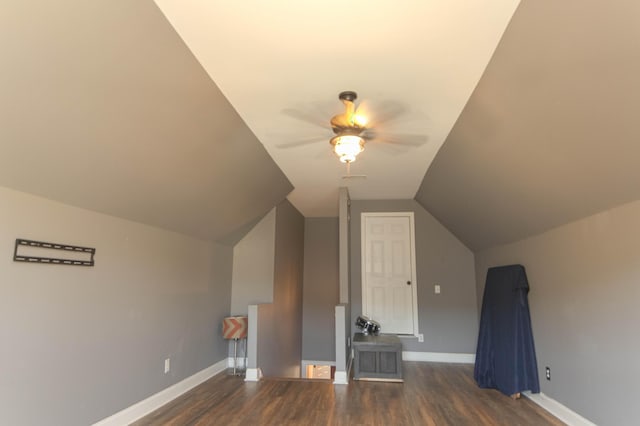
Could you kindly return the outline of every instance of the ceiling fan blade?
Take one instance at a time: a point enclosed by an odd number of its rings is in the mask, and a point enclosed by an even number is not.
[[[305,122],[324,129],[330,129],[330,117],[340,110],[336,106],[334,101],[316,101],[314,102],[307,102],[295,105],[291,108],[286,108],[280,111],[281,113],[297,120]]]
[[[369,115],[371,110],[368,105],[370,104],[366,100],[362,100],[364,101],[359,102],[358,106],[355,109],[354,113],[357,114]]]
[[[428,137],[426,135],[418,134],[392,133],[388,133],[378,132],[374,129],[366,129],[361,136],[366,140],[376,143],[381,143],[397,145],[414,146],[420,146],[428,142]]]
[[[378,138],[381,142],[389,144],[411,146],[421,146],[427,143],[428,139],[427,135],[413,134],[383,134]]]
[[[355,109],[354,114],[354,123],[360,127],[365,128],[370,127],[371,119],[370,120],[371,114],[371,110],[368,103],[364,101],[359,104],[359,106]]]
[[[330,127],[329,126],[326,118],[320,117],[315,114],[291,108],[286,108],[281,111],[283,114],[295,119],[317,126],[325,129]]]
[[[316,143],[323,141],[327,141],[328,143],[329,138],[323,137],[314,137],[312,138],[298,140],[294,142],[279,144],[274,145],[278,148],[283,149],[293,148]]]
[[[379,104],[381,105],[376,104],[375,108],[370,109],[375,112],[369,112],[367,107],[367,113],[366,117],[368,118],[370,123],[367,127],[374,127],[383,125],[391,121],[395,121],[404,114],[408,112],[408,110],[406,106],[398,102],[390,101],[386,101]]]

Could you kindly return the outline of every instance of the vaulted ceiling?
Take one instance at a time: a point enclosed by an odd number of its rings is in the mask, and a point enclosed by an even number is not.
[[[288,198],[306,216],[336,216],[338,209],[338,187],[348,185],[352,199],[413,199],[429,165],[451,129],[481,76],[517,4],[518,0],[453,0],[400,2],[360,0],[327,0],[315,2],[292,0],[233,2],[202,0],[155,0],[160,8],[224,94],[292,182],[295,188]],[[381,140],[397,140],[397,134],[412,135],[400,139],[422,145],[401,145],[371,141],[350,169],[353,174],[366,175],[366,179],[342,180],[347,168],[332,154],[329,140],[333,135],[329,125],[330,117],[344,111],[337,94],[346,90],[356,91],[366,106]],[[281,147],[309,140],[313,142],[293,147]],[[380,115],[393,117],[380,124]]]
[[[415,198],[474,251],[518,239],[640,197],[639,131],[634,119],[640,102],[639,4],[633,1],[547,0],[397,2],[339,1],[212,2],[207,0],[82,1],[30,2],[15,0],[3,3],[0,26],[3,66],[0,75],[0,184],[77,206],[208,239],[229,241],[287,196],[305,216],[335,215],[338,187],[348,185],[353,199]],[[328,119],[342,110],[336,94],[343,90],[356,90],[372,113],[393,113],[380,132],[417,134],[427,142],[414,147],[369,142],[351,172],[368,176],[366,180],[341,180],[346,168],[330,153]],[[314,142],[289,149],[280,146],[316,138]]]

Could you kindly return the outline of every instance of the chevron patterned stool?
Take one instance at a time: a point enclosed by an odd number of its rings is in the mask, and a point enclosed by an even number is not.
[[[237,374],[237,343],[239,339],[245,339],[245,348],[244,352],[246,356],[246,341],[248,325],[248,316],[232,316],[224,318],[223,323],[223,337],[226,339],[234,340],[234,360],[233,375],[242,375],[242,373]],[[246,359],[245,361],[245,370],[246,368]]]

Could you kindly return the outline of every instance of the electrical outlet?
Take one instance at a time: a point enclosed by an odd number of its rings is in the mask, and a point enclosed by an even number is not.
[[[170,370],[170,358],[166,358],[164,364],[164,373],[167,374]]]
[[[547,366],[545,369],[546,373],[546,379],[550,381],[551,376],[550,373],[550,367]]]
[[[434,288],[435,294],[439,294],[441,293],[441,289],[440,285],[436,284]]]
[[[418,342],[424,342],[424,336],[423,334],[419,334],[417,335],[418,339]]]

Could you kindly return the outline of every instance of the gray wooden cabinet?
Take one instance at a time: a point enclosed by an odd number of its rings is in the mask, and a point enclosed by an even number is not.
[[[401,382],[403,381],[402,370],[402,345],[400,340],[397,336],[391,335],[365,335],[361,333],[356,333],[353,339],[354,357],[354,380],[371,380]]]

